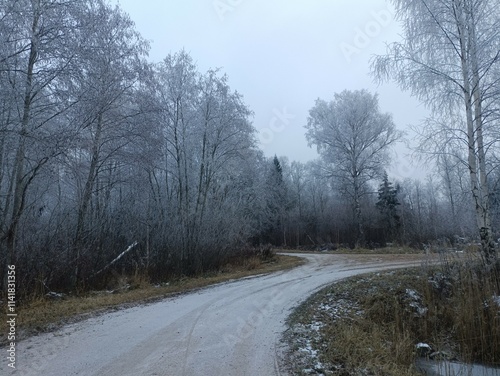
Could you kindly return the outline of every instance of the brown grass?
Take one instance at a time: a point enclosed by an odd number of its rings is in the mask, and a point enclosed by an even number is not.
[[[391,247],[387,247],[377,248],[371,249],[358,247],[353,249],[340,247],[334,250],[322,251],[313,250],[307,249],[280,249],[280,251],[290,253],[308,253],[331,254],[392,254],[396,255],[407,254],[421,254],[425,253],[424,251],[409,247],[405,246],[397,247],[393,246]]]
[[[325,359],[329,359],[335,362],[341,362],[343,367],[343,373],[351,375],[362,369],[368,370],[370,375],[391,375],[412,376],[416,374],[412,368],[407,365],[411,363],[412,357],[413,343],[409,336],[388,339],[388,333],[394,333],[394,329],[389,326],[379,326],[363,325],[362,322],[354,324],[343,323],[333,329],[331,327],[324,333],[332,338],[331,345],[327,349],[325,355]]]
[[[367,374],[374,375],[417,375],[414,365],[417,356],[415,344],[424,342],[432,346],[433,350],[448,354],[462,361],[500,365],[500,307],[494,297],[500,295],[500,265],[485,267],[474,254],[474,257],[446,258],[441,265],[378,273],[354,277],[326,288],[303,304],[291,319],[291,324],[299,322],[305,325],[319,321],[325,324],[315,342],[316,347],[324,364],[329,364],[333,375]],[[425,310],[420,312],[412,303],[408,289],[414,290],[419,298],[417,306]],[[321,305],[333,306],[328,310],[320,309]]]
[[[227,265],[219,272],[210,273],[196,278],[181,278],[154,286],[145,278],[140,276],[122,277],[117,280],[115,293],[104,291],[89,292],[86,296],[73,297],[69,296],[61,300],[49,300],[45,298],[39,298],[29,301],[17,308],[17,321],[18,339],[40,332],[49,331],[63,324],[80,320],[95,314],[117,309],[125,308],[138,304],[156,301],[172,295],[187,292],[214,284],[250,276],[278,271],[295,267],[304,263],[304,259],[296,257],[281,255],[276,255],[271,260],[263,261],[256,257],[251,258],[240,263]],[[0,344],[6,344],[5,329],[0,338]],[[129,285],[127,289],[120,290],[120,285]],[[2,307],[2,311],[5,311],[6,307]]]

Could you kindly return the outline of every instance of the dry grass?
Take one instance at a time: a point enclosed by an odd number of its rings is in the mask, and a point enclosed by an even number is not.
[[[386,272],[354,277],[328,287],[306,301],[292,316],[290,320],[291,327],[298,322],[304,323],[319,322],[324,323],[313,342],[320,355],[319,358],[325,366],[325,375],[378,375],[411,376],[418,375],[413,366],[415,342],[409,330],[400,330],[399,325],[402,321],[396,307],[399,295],[404,292],[403,286],[412,285],[415,279],[406,272]],[[399,281],[392,286],[386,282],[387,276],[396,276]]]
[[[277,255],[270,260],[262,261],[257,257],[251,258],[237,264],[228,264],[221,271],[194,278],[182,278],[155,286],[149,283],[147,279],[139,276],[117,278],[115,294],[105,291],[91,292],[85,296],[73,297],[69,296],[61,300],[49,300],[45,298],[34,299],[17,308],[17,330],[21,338],[38,332],[49,331],[63,324],[80,320],[94,314],[127,307],[141,303],[152,302],[176,294],[183,293],[211,285],[245,277],[287,269],[303,264],[304,260],[296,257]],[[0,345],[6,342],[5,330],[0,338]],[[128,289],[120,289],[120,285],[128,285]],[[4,312],[6,307],[1,307]]]
[[[406,246],[401,246],[399,247],[393,246],[389,247],[386,247],[370,249],[364,248],[356,248],[352,249],[344,248],[340,248],[334,251],[331,251],[331,253],[337,253],[344,254],[342,253],[369,254],[392,254],[396,255],[405,254],[421,254],[426,253],[422,250],[420,250]]]
[[[479,262],[469,260],[465,263],[447,263],[442,273],[445,279],[445,292],[442,287],[433,288],[428,292],[431,296],[432,301],[442,301],[442,308],[436,315],[440,315],[441,319],[451,332],[460,352],[461,357],[467,362],[483,362],[500,366],[500,260],[496,265],[486,268]]]
[[[411,338],[409,336],[388,340],[388,333],[393,333],[393,329],[389,326],[379,326],[363,325],[363,323],[349,324],[344,323],[335,328],[329,328],[324,334],[332,338],[331,344],[328,348],[325,354],[325,358],[342,364],[339,374],[356,374],[364,371],[368,374],[373,375],[392,375],[411,376],[416,375],[415,371],[407,365],[411,364],[413,345]]]
[[[280,250],[288,253],[309,253],[332,254],[391,254],[395,255],[408,254],[421,254],[425,253],[425,251],[405,246],[398,247],[394,246],[391,247],[386,247],[370,249],[366,248],[353,248],[353,249],[341,247],[334,249],[327,250],[321,251],[316,249],[312,250],[310,248],[306,249],[292,249],[290,250],[286,249]]]
[[[305,327],[311,327],[311,323],[324,323],[319,333],[309,332],[309,336],[315,338],[314,345],[319,352],[319,358],[325,365],[325,375],[417,375],[414,365],[417,354],[415,345],[420,342],[428,343],[438,353],[467,362],[477,362],[500,366],[500,301],[500,263],[494,267],[484,268],[475,255],[471,258],[463,257],[444,260],[440,267],[424,267],[378,273],[354,277],[326,288],[304,303],[290,319],[291,328],[298,323]]]

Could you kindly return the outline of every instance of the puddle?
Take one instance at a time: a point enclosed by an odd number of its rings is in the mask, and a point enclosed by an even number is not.
[[[457,362],[445,361],[436,361],[423,359],[419,359],[416,364],[418,370],[428,376],[500,376],[500,368],[496,368],[473,364],[466,364]]]

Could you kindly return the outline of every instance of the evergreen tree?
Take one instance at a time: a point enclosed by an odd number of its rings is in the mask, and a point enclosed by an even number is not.
[[[400,221],[400,217],[398,213],[398,207],[400,204],[397,197],[399,190],[399,185],[393,188],[393,184],[389,181],[387,173],[384,172],[382,184],[379,186],[378,193],[378,200],[376,205],[381,215],[381,221],[383,226],[386,230],[388,236],[393,237],[397,235],[401,224]]]
[[[269,242],[276,245],[280,245],[284,243],[283,230],[284,218],[286,210],[286,187],[283,176],[283,169],[277,156],[275,155],[270,164],[267,180],[266,189],[266,224],[264,232],[264,239]]]

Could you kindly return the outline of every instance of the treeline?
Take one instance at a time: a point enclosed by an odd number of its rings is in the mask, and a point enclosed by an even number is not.
[[[467,171],[458,169],[454,171],[438,171],[424,180],[409,178],[394,181],[383,174],[378,184],[373,181],[365,186],[361,203],[362,218],[361,223],[365,234],[362,246],[373,248],[386,246],[388,242],[397,245],[405,245],[421,249],[432,243],[441,247],[453,246],[460,243],[477,241],[474,211],[467,184]],[[265,239],[275,245],[313,249],[336,247],[352,248],[358,243],[356,214],[352,198],[337,187],[335,178],[325,177],[322,172],[321,162],[315,161],[304,163],[294,161],[289,163],[287,159],[274,160],[274,165],[278,165],[283,177],[282,181],[278,186],[282,194],[275,194],[282,201],[281,212],[276,212],[273,229]],[[494,205],[496,215],[495,224],[499,223],[500,206],[497,201]]]
[[[382,172],[390,163],[385,154],[364,176],[357,169],[341,178],[328,167],[333,161],[302,163],[267,157],[257,147],[251,112],[240,95],[229,87],[226,76],[216,69],[201,73],[185,51],[168,55],[161,63],[147,63],[148,44],[137,32],[131,19],[118,7],[113,7],[104,0],[1,0],[0,5],[0,174],[0,239],[3,288],[6,265],[16,264],[22,292],[86,289],[99,286],[112,272],[146,274],[154,280],[215,270],[231,259],[261,253],[267,244],[291,247],[329,243],[353,245],[384,245],[387,241],[419,245],[432,239],[462,237],[474,234],[473,213],[460,166],[448,166],[440,180],[391,182]],[[343,93],[350,98],[363,98],[378,111],[376,97],[365,92]],[[389,118],[376,115],[376,124]]]

